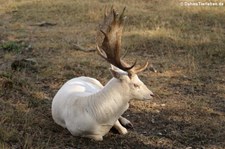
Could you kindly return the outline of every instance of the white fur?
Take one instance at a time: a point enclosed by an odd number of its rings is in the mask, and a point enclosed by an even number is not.
[[[93,78],[85,77],[80,77],[72,79],[65,83],[57,93],[54,98],[52,104],[52,115],[55,122],[63,127],[68,129],[72,135],[86,137],[91,138],[97,140],[103,140],[103,136],[108,133],[110,129],[114,126],[121,134],[126,134],[127,130],[120,123],[118,119],[121,119],[121,115],[126,111],[129,106],[129,100],[133,98],[147,99],[151,98],[152,93],[139,79],[137,75],[135,75],[130,79],[127,74],[116,69],[112,68],[112,70],[114,77],[107,83],[105,87],[97,80]],[[123,122],[130,122],[124,118]],[[134,87],[138,85],[140,87]]]

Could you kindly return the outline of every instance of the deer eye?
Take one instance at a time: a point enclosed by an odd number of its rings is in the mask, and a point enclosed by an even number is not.
[[[136,88],[140,88],[141,87],[137,84],[134,84],[135,89]]]

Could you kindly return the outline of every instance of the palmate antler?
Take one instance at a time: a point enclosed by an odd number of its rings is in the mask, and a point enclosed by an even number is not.
[[[101,57],[102,57],[111,64],[121,69],[122,70],[126,71],[130,74],[135,73],[142,71],[147,68],[148,64],[148,62],[143,66],[139,68],[135,67],[136,63],[136,60],[133,65],[130,65],[125,62],[121,60],[120,56],[121,50],[121,39],[123,28],[123,24],[126,17],[124,16],[125,8],[123,10],[120,17],[112,7],[111,10],[108,15],[106,13],[102,24],[100,24],[100,30],[104,35],[104,39],[101,46],[99,47],[97,44],[97,50]]]

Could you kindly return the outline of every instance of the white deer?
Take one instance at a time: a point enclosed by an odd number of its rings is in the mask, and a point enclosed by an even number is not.
[[[78,77],[70,80],[64,84],[55,96],[52,102],[52,117],[57,124],[67,129],[75,136],[87,137],[98,141],[103,140],[103,136],[107,134],[112,127],[116,128],[120,134],[126,134],[128,130],[124,127],[132,127],[131,122],[125,118],[121,116],[129,107],[129,101],[134,98],[143,100],[152,98],[153,94],[139,78],[138,79],[137,73],[142,71],[147,68],[148,62],[143,66],[138,68],[135,66],[136,62],[131,66],[120,59],[122,28],[123,30],[124,14],[125,8],[119,17],[113,8],[112,8],[109,14],[105,16],[104,20],[100,27],[100,31],[103,33],[104,37],[101,48],[97,46],[97,50],[102,57],[112,65],[110,70],[113,77],[104,87],[97,79],[86,77]]]

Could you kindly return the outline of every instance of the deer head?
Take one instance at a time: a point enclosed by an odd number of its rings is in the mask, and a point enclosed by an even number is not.
[[[139,67],[136,66],[137,60],[131,65],[122,60],[120,55],[121,51],[121,38],[123,29],[123,25],[126,17],[124,16],[125,8],[123,10],[121,14],[119,16],[116,12],[112,7],[110,11],[107,15],[106,13],[103,21],[100,25],[100,31],[104,36],[103,42],[102,43],[99,48],[98,43],[97,46],[97,50],[100,56],[112,65],[111,69],[110,70],[114,78],[118,79],[122,83],[123,83],[130,92],[130,94],[132,98],[143,99],[150,99],[153,97],[153,93],[149,90],[143,82],[138,78],[137,73],[139,73],[145,70],[148,66],[148,62],[146,62],[143,66]]]

